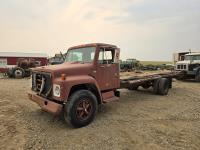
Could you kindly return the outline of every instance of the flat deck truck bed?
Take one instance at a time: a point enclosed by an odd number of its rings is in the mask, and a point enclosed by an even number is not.
[[[150,75],[138,76],[134,76],[123,79],[120,79],[120,87],[121,89],[125,88],[131,90],[137,90],[139,86],[143,87],[145,89],[149,89],[147,88],[153,87],[153,90],[155,94],[166,95],[168,93],[168,89],[171,88],[172,88],[172,78],[174,78],[178,76],[180,74],[177,72],[167,72],[163,73],[159,73]],[[158,90],[161,88],[162,88],[166,89],[164,91],[161,89],[161,91]]]

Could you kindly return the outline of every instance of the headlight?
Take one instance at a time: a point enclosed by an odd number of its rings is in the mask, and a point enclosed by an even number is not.
[[[53,87],[53,95],[57,97],[60,97],[60,85],[54,84]]]
[[[197,71],[198,68],[193,68],[193,71]]]

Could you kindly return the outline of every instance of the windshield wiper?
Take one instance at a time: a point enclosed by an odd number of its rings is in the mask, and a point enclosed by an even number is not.
[[[66,58],[67,57],[63,55],[61,51],[60,50],[60,54],[63,60],[64,62]]]

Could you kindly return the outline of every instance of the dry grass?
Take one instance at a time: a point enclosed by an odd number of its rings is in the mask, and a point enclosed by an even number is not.
[[[140,61],[141,64],[146,65],[157,65],[168,64],[172,64],[172,62],[168,61]]]
[[[0,73],[0,78],[4,78],[4,74],[2,73]]]

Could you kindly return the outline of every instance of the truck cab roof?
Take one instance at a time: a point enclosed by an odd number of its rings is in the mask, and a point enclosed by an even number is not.
[[[200,51],[199,53],[191,53],[184,55],[187,56],[191,56],[200,55]]]
[[[117,48],[117,46],[109,44],[101,43],[90,43],[88,44],[84,44],[76,46],[70,47],[69,50],[74,49],[88,47],[95,47],[99,46],[102,47],[106,47]]]

